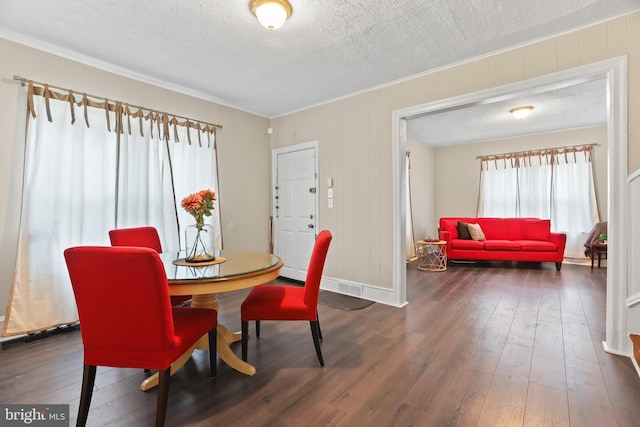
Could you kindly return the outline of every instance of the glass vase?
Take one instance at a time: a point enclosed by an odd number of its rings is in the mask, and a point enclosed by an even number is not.
[[[187,226],[185,230],[185,248],[186,252],[185,259],[188,262],[198,263],[199,262],[206,262],[215,260],[212,241],[213,237],[213,228],[210,224],[205,224],[200,228],[195,225]]]

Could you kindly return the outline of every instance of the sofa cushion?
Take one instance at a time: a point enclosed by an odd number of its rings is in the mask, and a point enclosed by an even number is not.
[[[456,239],[458,238],[458,234],[457,227],[458,219],[456,218],[441,218],[440,221],[440,230],[443,231],[447,231],[451,233],[451,237],[452,239]]]
[[[470,223],[469,225],[468,223],[468,229],[472,239],[476,241],[482,241],[486,238],[484,234],[480,225],[478,224],[474,224]]]
[[[512,240],[512,238],[506,234],[510,230],[505,226],[505,222],[504,218],[481,217],[467,222],[472,223],[477,223],[480,225],[484,235],[487,240],[499,239]]]
[[[537,252],[558,252],[558,246],[550,241],[530,240],[520,240],[515,242],[520,245],[520,251]]]
[[[451,235],[451,239],[458,239],[458,221],[469,222],[462,218],[440,218],[440,231],[448,231]]]
[[[464,240],[472,240],[471,234],[469,233],[468,224],[468,223],[460,221],[458,221],[457,226],[458,238]]]
[[[459,221],[468,223],[473,222],[480,222],[476,218],[457,217],[453,218],[440,218],[439,225],[441,231],[447,231],[451,233],[451,238],[455,239],[459,238],[457,228],[457,224]]]
[[[471,240],[452,239],[451,244],[451,249],[462,250],[484,250],[484,246],[483,242]]]
[[[486,250],[507,251],[516,251],[521,250],[521,245],[517,242],[509,240],[484,240],[484,246]]]
[[[531,240],[548,241],[550,237],[550,220],[546,219],[528,218],[523,218],[521,223],[522,231],[522,240]]]

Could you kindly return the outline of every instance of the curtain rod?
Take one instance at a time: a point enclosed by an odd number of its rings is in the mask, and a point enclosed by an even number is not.
[[[571,148],[585,147],[592,146],[601,146],[597,143],[593,143],[591,144],[585,144],[570,146],[555,147],[543,149],[530,150],[524,151],[504,153],[487,155],[476,156],[476,159],[488,158],[502,156],[510,156],[524,154],[528,154],[547,151],[552,150],[563,150]]]
[[[12,80],[20,81],[23,86],[30,83],[44,87],[46,86],[51,89],[55,89],[73,94],[81,94],[99,101],[111,104],[115,104],[119,102],[142,111],[153,112],[161,114],[166,114],[178,119],[184,120],[190,122],[197,122],[220,129],[224,129],[222,125],[214,124],[177,115],[160,111],[145,107],[126,103],[126,102],[111,100],[104,97],[88,94],[83,92],[45,83],[39,82],[15,75],[14,75]]]

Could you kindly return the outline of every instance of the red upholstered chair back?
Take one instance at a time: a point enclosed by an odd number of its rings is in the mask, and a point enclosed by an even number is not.
[[[139,246],[153,249],[160,254],[162,250],[161,242],[157,230],[153,227],[138,227],[134,228],[129,228],[117,229],[109,231],[110,240],[112,246]]]
[[[329,246],[332,239],[332,234],[327,230],[323,230],[319,234],[316,240],[310,261],[305,281],[304,302],[308,307],[314,307],[318,305],[319,289],[323,270]]]
[[[156,251],[148,248],[134,247],[75,247],[65,250],[65,256],[77,305],[84,348],[84,363],[88,365],[158,369],[166,369],[173,361],[170,355],[163,356],[162,351],[174,347],[176,342],[167,279],[163,265]]]
[[[112,246],[132,246],[150,248],[161,254],[162,250],[161,242],[156,228],[148,226],[147,227],[143,227],[116,229],[109,231],[109,234]],[[191,296],[184,295],[186,296],[171,296],[171,301],[172,305],[180,305],[185,303],[191,299]]]

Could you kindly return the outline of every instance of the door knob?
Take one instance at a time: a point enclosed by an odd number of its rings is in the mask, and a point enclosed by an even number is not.
[[[308,224],[308,228],[311,229],[315,228],[314,227],[314,224]]]

